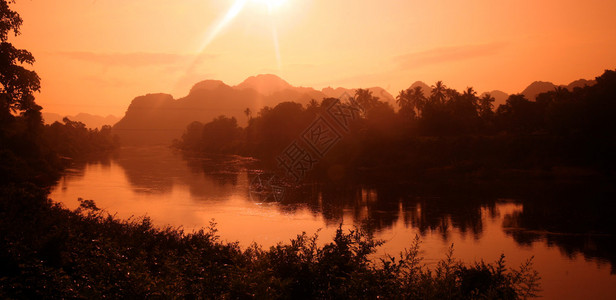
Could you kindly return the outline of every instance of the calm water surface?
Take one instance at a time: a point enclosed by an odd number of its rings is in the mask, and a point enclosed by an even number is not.
[[[274,201],[250,192],[249,187],[258,169],[254,160],[240,157],[189,158],[163,147],[153,148],[124,148],[111,158],[80,164],[67,171],[49,197],[71,209],[78,207],[77,198],[93,199],[97,205],[120,218],[148,216],[159,226],[181,227],[187,232],[207,226],[214,219],[222,240],[239,241],[243,247],[255,242],[266,247],[287,241],[304,231],[310,234],[319,233],[321,243],[329,242],[339,224],[346,228],[362,224],[375,233],[377,238],[385,240],[377,255],[396,254],[408,246],[417,234],[421,237],[424,262],[430,265],[442,258],[453,243],[456,257],[467,262],[482,260],[493,262],[504,252],[509,266],[516,266],[533,256],[535,268],[540,271],[543,297],[553,299],[616,299],[616,246],[611,193],[587,185],[571,184],[528,186],[514,184],[496,187],[486,184],[459,186],[448,184],[419,185],[407,184],[378,184],[368,181],[361,183],[333,183],[311,184],[294,193],[287,194],[282,201]]]

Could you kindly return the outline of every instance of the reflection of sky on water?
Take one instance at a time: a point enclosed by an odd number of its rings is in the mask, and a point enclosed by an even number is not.
[[[595,298],[604,295],[616,295],[616,276],[610,276],[610,261],[614,262],[614,233],[588,233],[610,224],[597,223],[595,227],[586,228],[595,210],[576,203],[579,219],[558,220],[551,211],[556,210],[556,216],[565,215],[562,202],[541,204],[522,200],[516,201],[464,192],[439,196],[411,187],[369,187],[354,185],[316,185],[288,194],[282,202],[262,201],[249,193],[251,160],[235,157],[222,159],[186,158],[163,147],[151,149],[125,149],[113,160],[88,164],[69,170],[49,196],[69,208],[77,208],[77,197],[95,200],[98,206],[121,218],[149,216],[156,225],[181,227],[187,232],[207,226],[214,218],[222,240],[238,241],[245,247],[254,241],[266,247],[287,241],[303,231],[310,235],[320,230],[320,243],[328,242],[340,223],[346,228],[356,225],[363,224],[386,242],[376,255],[395,254],[409,246],[415,235],[420,235],[426,263],[432,264],[442,257],[453,242],[456,257],[469,261],[480,260],[495,261],[501,253],[505,254],[510,266],[517,266],[531,256],[535,256],[535,265],[541,274],[544,294],[552,298]],[[563,231],[563,229],[578,228],[581,232]]]

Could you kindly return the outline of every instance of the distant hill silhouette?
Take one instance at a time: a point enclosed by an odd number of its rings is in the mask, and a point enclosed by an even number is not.
[[[254,117],[265,106],[273,107],[282,102],[291,101],[306,105],[313,99],[320,102],[325,97],[342,98],[354,96],[356,89],[327,87],[319,90],[309,87],[295,87],[279,77],[271,74],[262,74],[248,78],[236,86],[230,86],[219,80],[206,80],[196,83],[192,88],[187,96],[177,99],[168,94],[149,94],[137,97],[130,104],[125,115],[113,128],[114,133],[118,135],[124,145],[154,145],[158,144],[167,145],[182,135],[187,125],[194,121],[206,123],[221,115],[236,118],[240,126],[246,126],[249,117],[244,113],[248,107]],[[543,82],[537,81],[528,86],[522,93],[530,100],[534,100],[537,94],[552,90],[557,86],[549,82]],[[367,88],[373,95],[390,104],[397,109],[394,96],[382,88],[378,87]],[[509,95],[501,91],[496,90],[489,92],[495,99],[495,108],[504,103]],[[426,96],[430,96],[431,90],[429,85],[420,81],[415,81],[409,88],[420,86]],[[595,82],[581,79],[571,83],[568,88],[580,87],[586,85],[591,85]]]
[[[274,93],[283,91],[294,88],[291,85],[279,77],[275,75],[271,74],[261,74],[256,76],[252,76],[248,78],[241,83],[234,87],[240,89],[252,89],[261,94],[267,96],[274,94]]]
[[[220,87],[228,86],[225,83],[219,80],[205,80],[200,82],[199,82],[192,87],[189,93],[190,94],[196,91],[197,90],[214,90]]]
[[[427,84],[421,81],[415,81],[409,88],[409,89],[413,89],[418,86],[422,88],[422,93],[423,91],[424,96],[428,97],[431,93],[432,92],[432,88]]]
[[[495,100],[493,104],[494,104],[494,109],[498,108],[499,105],[503,105],[505,104],[507,99],[509,96],[509,94],[499,90],[494,90],[492,91],[483,93],[479,96],[483,96],[485,94],[490,94]]]
[[[531,83],[528,87],[521,92],[527,99],[532,101],[536,100],[536,96],[541,93],[552,91],[558,86],[550,82],[536,81]],[[591,86],[597,83],[593,80],[580,79],[575,81],[574,81],[567,85],[560,85],[560,87],[566,88],[570,91],[577,87]]]
[[[479,96],[482,96],[489,93],[491,96],[495,98],[494,107],[495,110],[500,104],[505,104],[506,100],[509,96],[510,95],[506,93],[499,90],[492,90],[494,91],[486,92],[483,93]],[[422,81],[415,81],[409,88],[409,89],[413,89],[416,87],[421,87],[422,91],[427,98],[430,94],[431,94],[432,90],[431,86],[427,84]]]
[[[42,112],[43,119],[46,124],[51,124],[55,122],[62,122],[64,117],[68,117],[72,121],[76,121],[81,122],[85,124],[87,128],[100,128],[104,125],[112,125],[112,126],[120,120],[120,118],[116,116],[112,115],[108,115],[104,117],[99,115],[94,115],[86,113],[80,113],[74,116],[62,115],[55,113]]]
[[[591,86],[597,83],[595,82],[597,81],[593,80],[580,79],[575,81],[574,81],[567,85],[567,89],[571,91],[576,88],[582,88],[586,86]]]
[[[348,96],[354,96],[357,89],[349,89],[340,87],[334,88],[330,87],[322,88],[321,92],[325,94],[326,97],[337,98],[344,98]],[[384,89],[380,87],[369,87],[368,90],[372,92],[373,96],[379,97],[381,101],[387,102],[388,103],[395,107],[395,99],[393,95],[392,95]]]
[[[252,114],[256,114],[265,106],[273,107],[279,103],[287,101],[297,102],[306,105],[312,98],[320,102],[325,97],[339,97],[345,93],[354,96],[355,89],[339,88],[335,89],[327,88],[320,91],[307,87],[295,87],[275,75],[267,74],[250,77],[238,85],[233,87],[217,80],[205,80],[194,85],[187,96],[176,100],[169,94],[149,94],[135,98],[129,106],[125,115],[113,128],[114,133],[118,135],[123,145],[141,145],[170,144],[172,140],[180,137],[187,125],[194,121],[198,121],[206,123],[221,115],[235,117],[240,125],[246,125],[248,118],[245,113],[246,108],[250,109]],[[374,95],[391,104],[395,104],[393,96],[383,89],[378,87],[369,88]]]
[[[544,92],[553,91],[557,86],[550,82],[536,81],[532,83],[520,93],[525,96],[526,99],[533,101],[535,100],[537,95]]]

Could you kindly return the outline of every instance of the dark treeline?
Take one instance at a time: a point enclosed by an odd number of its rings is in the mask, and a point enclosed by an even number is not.
[[[75,158],[91,153],[113,150],[119,146],[118,137],[112,134],[110,125],[104,125],[100,129],[96,128],[92,129],[87,127],[84,123],[71,120],[65,117],[63,123],[55,122],[50,125],[45,125],[43,134],[43,138],[52,150],[61,155],[66,157]]]
[[[76,158],[92,152],[109,150],[117,147],[117,140],[111,136],[110,126],[99,130],[86,129],[85,124],[64,119],[64,124],[57,122],[51,125],[44,125],[41,115],[42,107],[36,104],[34,94],[40,90],[40,79],[35,72],[24,67],[34,63],[34,56],[26,50],[16,48],[7,40],[10,34],[18,35],[22,20],[18,14],[10,9],[7,1],[0,1],[0,10],[2,17],[0,24],[0,160],[0,183],[12,183],[31,182],[48,184],[56,179],[68,158]]]
[[[43,125],[38,110],[17,116],[10,115],[10,120],[4,120],[5,126],[0,129],[0,179],[4,183],[34,182],[38,184],[49,184],[56,180],[63,169],[75,159],[81,159],[93,153],[108,152],[116,149],[119,145],[117,138],[111,134],[111,126],[104,126],[100,129],[87,129],[83,123],[72,121],[65,118],[62,123],[56,122],[50,125]]]
[[[226,243],[219,240],[214,227],[189,234],[172,228],[158,229],[153,227],[149,219],[120,221],[101,211],[89,200],[83,200],[80,208],[74,212],[50,204],[43,193],[16,189],[1,189],[4,200],[0,204],[0,227],[3,231],[0,247],[1,277],[0,298],[146,298],[150,297],[175,298],[179,297],[196,298],[235,299],[239,298],[280,299],[402,298],[409,299],[522,299],[534,295],[537,291],[539,278],[530,265],[526,264],[514,269],[505,266],[503,258],[493,263],[463,264],[449,254],[433,268],[428,269],[421,259],[418,240],[407,251],[395,257],[386,257],[379,261],[371,261],[370,256],[381,243],[360,229],[345,232],[339,229],[332,242],[318,247],[315,236],[300,235],[289,243],[281,244],[266,250],[255,244],[244,251],[235,243]]]
[[[479,98],[472,87],[462,92],[447,87],[440,81],[433,86],[430,94],[425,96],[420,86],[401,91],[397,97],[398,111],[366,90],[359,89],[353,99],[361,108],[360,116],[353,121],[350,132],[319,162],[322,168],[341,164],[354,169],[375,169],[391,171],[403,169],[426,173],[459,172],[466,174],[473,173],[480,176],[490,176],[506,169],[529,169],[551,171],[556,167],[569,167],[590,169],[610,175],[615,166],[614,154],[616,149],[615,135],[616,123],[616,71],[609,70],[596,79],[596,85],[575,88],[571,91],[561,87],[538,95],[536,99],[527,99],[521,94],[511,95],[503,106],[493,107],[494,98],[487,94]],[[308,127],[317,114],[323,114],[335,99],[327,98],[319,102],[313,101],[305,107],[298,103],[286,102],[273,107],[264,107],[253,119],[251,111],[245,111],[250,124],[245,128],[240,128],[235,119],[222,116],[206,124],[193,122],[174,146],[187,150],[211,153],[232,153],[256,156],[270,162]]]
[[[34,63],[35,59],[29,51],[15,48],[8,40],[11,34],[18,35],[23,21],[17,12],[11,10],[8,4],[13,1],[0,1],[0,78],[0,184],[32,182],[39,184],[48,184],[57,178],[67,158],[74,158],[93,152],[112,149],[117,147],[117,140],[111,137],[110,126],[99,130],[86,129],[84,123],[74,122],[66,118],[63,120],[64,124],[57,122],[51,125],[44,125],[41,114],[42,107],[36,104],[34,94],[40,90],[40,79],[35,72],[25,67]]]

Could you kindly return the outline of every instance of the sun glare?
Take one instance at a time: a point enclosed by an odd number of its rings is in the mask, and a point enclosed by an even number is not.
[[[251,0],[254,2],[263,4],[267,5],[269,10],[272,10],[277,8],[281,6],[286,0]]]
[[[192,73],[200,57],[206,52],[204,52],[207,47],[223,30],[231,22],[241,13],[249,1],[258,4],[267,6],[270,15],[278,8],[286,2],[286,0],[234,0],[233,3],[219,21],[210,28],[205,35],[197,52],[198,53],[194,60],[187,66],[187,73]],[[272,20],[271,28],[272,30],[272,38],[277,65],[279,70],[282,70],[282,63],[277,30]]]

